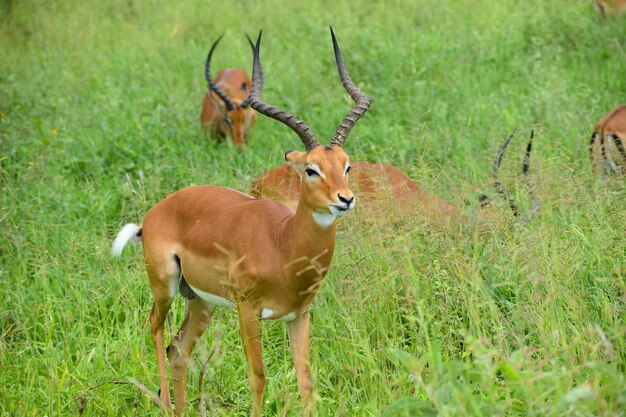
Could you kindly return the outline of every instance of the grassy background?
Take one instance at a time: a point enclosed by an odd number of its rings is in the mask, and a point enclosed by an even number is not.
[[[499,142],[516,127],[522,137],[533,127],[538,131],[532,169],[543,202],[540,216],[523,229],[508,221],[479,236],[466,227],[450,232],[429,229],[418,219],[371,229],[356,216],[343,220],[333,267],[312,312],[312,360],[321,416],[479,415],[622,416],[626,407],[625,279],[625,193],[621,180],[598,183],[592,179],[586,151],[592,124],[626,96],[626,19],[599,22],[587,0],[391,0],[383,2],[244,1],[232,2],[110,0],[105,2],[2,0],[0,8],[0,414],[10,416],[103,415],[160,415],[159,411],[130,381],[133,377],[154,392],[157,388],[156,366],[147,318],[152,303],[139,247],[128,249],[120,260],[110,259],[110,245],[121,224],[138,221],[160,199],[184,185],[211,183],[247,190],[252,178],[281,163],[284,150],[301,146],[293,133],[274,121],[260,117],[248,151],[239,155],[230,144],[216,145],[199,133],[199,111],[204,92],[203,61],[212,40],[227,32],[215,56],[215,69],[226,66],[251,67],[251,56],[243,33],[264,29],[265,99],[296,114],[327,139],[352,105],[337,78],[327,26],[334,25],[351,78],[375,100],[371,109],[354,130],[345,147],[354,160],[386,161],[397,165],[430,190],[473,212],[478,192],[490,191],[490,165]],[[203,390],[211,415],[244,416],[250,412],[250,397],[234,311],[221,309],[194,353],[195,363],[190,372],[189,415],[198,415],[200,366],[212,352]],[[285,327],[280,323],[265,323],[266,415],[298,415],[299,405]],[[521,137],[510,146],[502,177],[525,209],[530,205],[519,177],[523,141]],[[179,323],[185,304],[175,301],[173,323]]]

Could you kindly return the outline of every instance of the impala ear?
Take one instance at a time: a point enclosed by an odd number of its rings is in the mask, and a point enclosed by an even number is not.
[[[289,165],[295,169],[300,173],[304,172],[305,165],[306,152],[294,151],[292,150],[285,153],[285,159]]]

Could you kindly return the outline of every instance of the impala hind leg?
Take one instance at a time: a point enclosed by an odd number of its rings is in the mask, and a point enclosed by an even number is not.
[[[175,296],[180,274],[180,270],[176,262],[168,257],[157,258],[152,252],[147,251],[144,245],[144,252],[146,256],[146,262],[150,284],[154,299],[154,303],[150,314],[151,334],[154,345],[158,368],[160,399],[163,404],[168,410],[172,410],[165,357],[164,334],[164,324],[170,307]],[[166,262],[155,262],[154,259],[166,259]]]
[[[155,294],[155,300],[150,314],[151,334],[155,349],[157,360],[159,379],[159,384],[160,400],[167,409],[171,411],[171,401],[167,376],[167,372],[165,360],[164,337],[164,323],[172,301],[171,297],[157,298]]]
[[[246,302],[238,302],[238,312],[240,329],[240,333],[246,358],[248,365],[248,373],[252,396],[253,417],[260,417],[262,408],[263,396],[266,379],[264,373],[262,355],[262,348],[260,326],[258,319],[254,313],[253,309]]]
[[[598,155],[599,137],[598,139],[599,134],[597,132],[593,132],[590,141],[588,148],[590,162],[591,164],[592,173],[595,175],[598,173],[599,169],[598,159]]]
[[[299,391],[304,405],[304,416],[311,416],[315,414],[315,402],[310,367],[309,342],[309,314],[307,312],[288,323],[288,329],[291,351],[296,371]]]
[[[177,334],[172,343],[167,350],[171,370],[174,389],[174,404],[177,417],[182,414],[185,404],[187,371],[193,349],[207,327],[215,310],[215,306],[199,298],[188,301],[186,314],[183,322]]]

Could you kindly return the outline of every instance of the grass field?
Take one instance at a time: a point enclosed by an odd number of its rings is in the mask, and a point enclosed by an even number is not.
[[[351,78],[375,100],[371,109],[354,129],[345,146],[353,160],[385,161],[400,167],[429,190],[476,214],[479,193],[493,193],[489,169],[498,145],[511,130],[519,129],[504,161],[503,180],[525,210],[530,203],[519,174],[524,139],[532,127],[537,133],[531,167],[542,203],[540,214],[524,228],[509,220],[504,202],[495,203],[505,220],[479,236],[469,226],[450,231],[427,228],[421,218],[374,228],[357,215],[342,219],[333,266],[312,308],[312,363],[320,416],[624,416],[626,408],[626,192],[622,180],[594,181],[587,157],[587,144],[593,123],[626,97],[626,19],[599,21],[587,0],[391,0],[383,2],[254,1],[222,2],[1,0],[0,13],[0,414],[8,416],[140,416],[162,414],[138,385],[157,391],[157,370],[147,317],[152,303],[140,247],[127,248],[121,259],[110,259],[111,241],[123,223],[140,221],[149,208],[169,193],[191,184],[219,184],[246,191],[253,177],[281,164],[284,150],[302,147],[297,137],[283,125],[260,116],[248,150],[240,154],[229,143],[218,145],[199,134],[199,112],[204,91],[203,62],[212,40],[227,32],[214,58],[214,71],[225,66],[252,67],[244,31],[253,36],[263,27],[264,99],[302,117],[321,138],[328,138],[352,105],[337,77],[327,25],[335,28]],[[199,408],[201,393],[209,416],[247,416],[251,403],[235,311],[221,309],[196,349],[189,377],[189,416],[205,415]],[[298,416],[300,407],[284,324],[271,322],[263,324],[267,380],[265,415]],[[173,310],[173,326],[180,322],[185,303],[177,298]],[[200,367],[209,358],[203,388],[199,391]]]

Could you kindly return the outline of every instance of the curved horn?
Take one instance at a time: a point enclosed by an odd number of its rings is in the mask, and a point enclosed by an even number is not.
[[[534,183],[530,177],[530,154],[532,149],[532,145],[534,136],[534,130],[531,130],[531,134],[526,150],[524,158],[523,167],[523,173],[525,177],[525,181],[532,201],[531,207],[527,215],[524,216],[521,221],[525,224],[529,222],[538,210],[540,206],[540,200],[537,195],[536,188]]]
[[[508,145],[513,137],[515,132],[512,132],[498,150],[496,158],[494,162],[493,171],[494,184],[499,195],[501,195],[508,203],[515,217],[519,216],[519,209],[514,199],[509,197],[506,192],[502,183],[499,177],[499,171],[503,156]]]
[[[255,46],[253,41],[247,33],[245,33],[245,35],[248,41],[253,53],[254,53]]]
[[[346,70],[342,59],[337,41],[332,26],[330,28],[336,63],[341,81],[344,87],[356,104],[353,108],[343,120],[332,138],[331,145],[343,146],[350,131],[371,105],[371,98],[357,88],[350,78]]]
[[[540,206],[540,200],[537,195],[535,184],[530,177],[530,157],[534,135],[534,130],[531,130],[529,141],[527,145],[524,157],[522,171],[525,178],[525,182],[529,192],[532,203],[528,213],[520,219],[522,224],[526,224],[531,220],[538,210]],[[496,159],[494,163],[493,176],[494,174],[494,183],[499,194],[506,199],[515,217],[519,217],[519,208],[514,199],[508,196],[498,176],[501,162],[506,149],[513,136],[513,132],[499,148]]]
[[[207,81],[209,87],[209,91],[214,91],[220,98],[224,103],[228,111],[233,110],[234,106],[232,102],[226,94],[218,87],[213,83],[212,78],[210,72],[210,62],[213,52],[217,45],[224,35],[223,33],[213,44],[209,52],[205,65],[205,77]]]
[[[319,142],[307,126],[301,121],[291,114],[272,105],[262,102],[260,94],[263,84],[263,71],[261,66],[259,54],[262,31],[260,31],[254,50],[253,68],[252,85],[250,97],[250,103],[252,108],[267,116],[275,119],[286,125],[296,133],[297,133],[306,148],[307,152],[318,146]]]
[[[249,106],[251,98],[251,93],[240,103],[239,107],[242,108],[246,108]],[[254,52],[255,48],[254,43],[247,33],[245,33],[245,35],[248,41],[254,56]],[[261,68],[261,86],[263,85],[264,81],[264,74]]]

